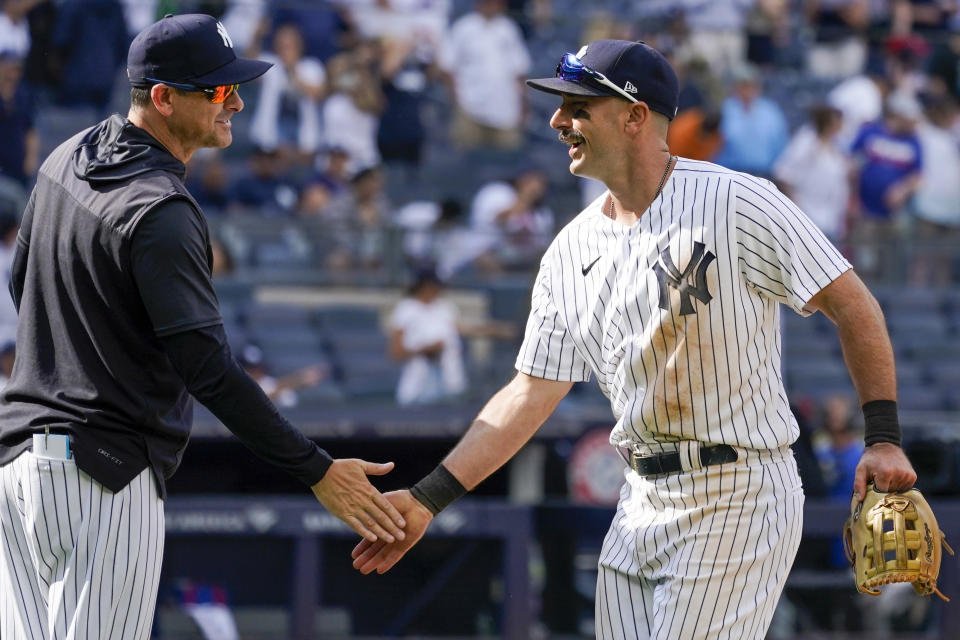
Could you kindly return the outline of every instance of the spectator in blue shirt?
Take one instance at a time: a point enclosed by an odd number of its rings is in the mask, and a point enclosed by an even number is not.
[[[922,151],[916,128],[922,116],[922,110],[916,98],[909,94],[896,91],[886,99],[883,120],[865,124],[860,130],[851,148],[855,163],[854,171],[857,196],[851,233],[851,241],[854,247],[853,263],[858,270],[868,275],[886,277],[897,264],[896,260],[880,259],[881,251],[892,249],[897,230],[893,222],[920,184],[922,165]]]
[[[771,174],[773,165],[787,144],[789,136],[788,126],[783,112],[774,101],[763,96],[759,78],[755,70],[750,67],[742,67],[736,71],[733,93],[722,104],[721,132],[725,143],[716,162],[732,169],[767,176]]]
[[[915,98],[903,93],[894,93],[887,99],[884,119],[863,126],[855,139],[851,149],[859,167],[857,183],[859,202],[859,211],[865,218],[888,219],[903,207],[918,185],[922,166],[922,151],[915,127],[922,116],[921,108]]]
[[[851,418],[852,414],[850,398],[844,396],[832,396],[824,400],[822,432],[814,449],[822,471],[828,499],[847,503],[851,498],[850,489],[854,480],[855,471],[864,447],[862,437],[854,430]],[[848,565],[843,551],[842,542],[838,536],[831,541],[831,560],[834,566],[841,567]]]

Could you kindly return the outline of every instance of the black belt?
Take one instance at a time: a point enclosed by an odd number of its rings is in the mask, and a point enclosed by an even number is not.
[[[631,453],[629,457],[631,467],[641,476],[678,472],[683,470],[680,453],[676,451],[657,454],[643,454]],[[701,467],[737,461],[738,457],[736,450],[730,444],[699,447],[699,455]]]

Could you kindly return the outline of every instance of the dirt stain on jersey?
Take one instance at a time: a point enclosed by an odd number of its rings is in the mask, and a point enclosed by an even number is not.
[[[648,371],[647,398],[644,403],[644,424],[657,426],[657,431],[674,435],[705,434],[708,416],[707,389],[713,394],[718,386],[715,347],[724,348],[722,343],[714,343],[710,322],[713,300],[702,301],[668,282],[659,282],[655,269],[651,268],[648,291],[656,295],[666,294],[667,309],[660,308],[661,298],[650,299],[650,317],[644,333],[642,360],[633,362],[635,369]],[[669,254],[674,265],[682,272],[694,257],[695,241],[671,247]],[[705,271],[705,289],[714,295],[718,290],[717,266],[708,265]],[[663,253],[658,247],[651,247],[650,265],[658,265]],[[693,311],[681,315],[685,295]],[[683,283],[694,286],[694,273],[688,273]]]
[[[708,326],[699,326],[706,320],[693,316],[680,317],[669,311],[660,313],[660,326],[653,330],[651,343],[652,353],[646,353],[647,365],[651,369],[656,362],[656,377],[652,385],[654,409],[658,424],[663,425],[672,434],[683,432],[690,433],[696,426],[698,430],[705,427],[705,385],[715,382],[715,368],[711,338]]]

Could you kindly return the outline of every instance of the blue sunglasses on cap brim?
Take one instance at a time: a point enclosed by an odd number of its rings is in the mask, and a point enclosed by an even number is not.
[[[604,87],[612,90],[621,96],[634,103],[639,102],[637,98],[631,95],[608,79],[605,75],[587,66],[574,53],[566,53],[556,68],[556,77],[569,82],[580,83],[586,78]]]

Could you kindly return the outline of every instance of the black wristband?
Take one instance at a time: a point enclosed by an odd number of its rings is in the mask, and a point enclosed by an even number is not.
[[[467,493],[466,488],[440,463],[435,469],[409,489],[411,494],[435,515],[436,515],[454,501]]]
[[[897,402],[889,400],[877,400],[866,403],[862,407],[865,423],[865,432],[864,441],[866,446],[884,442],[901,446],[902,438],[897,411]]]

